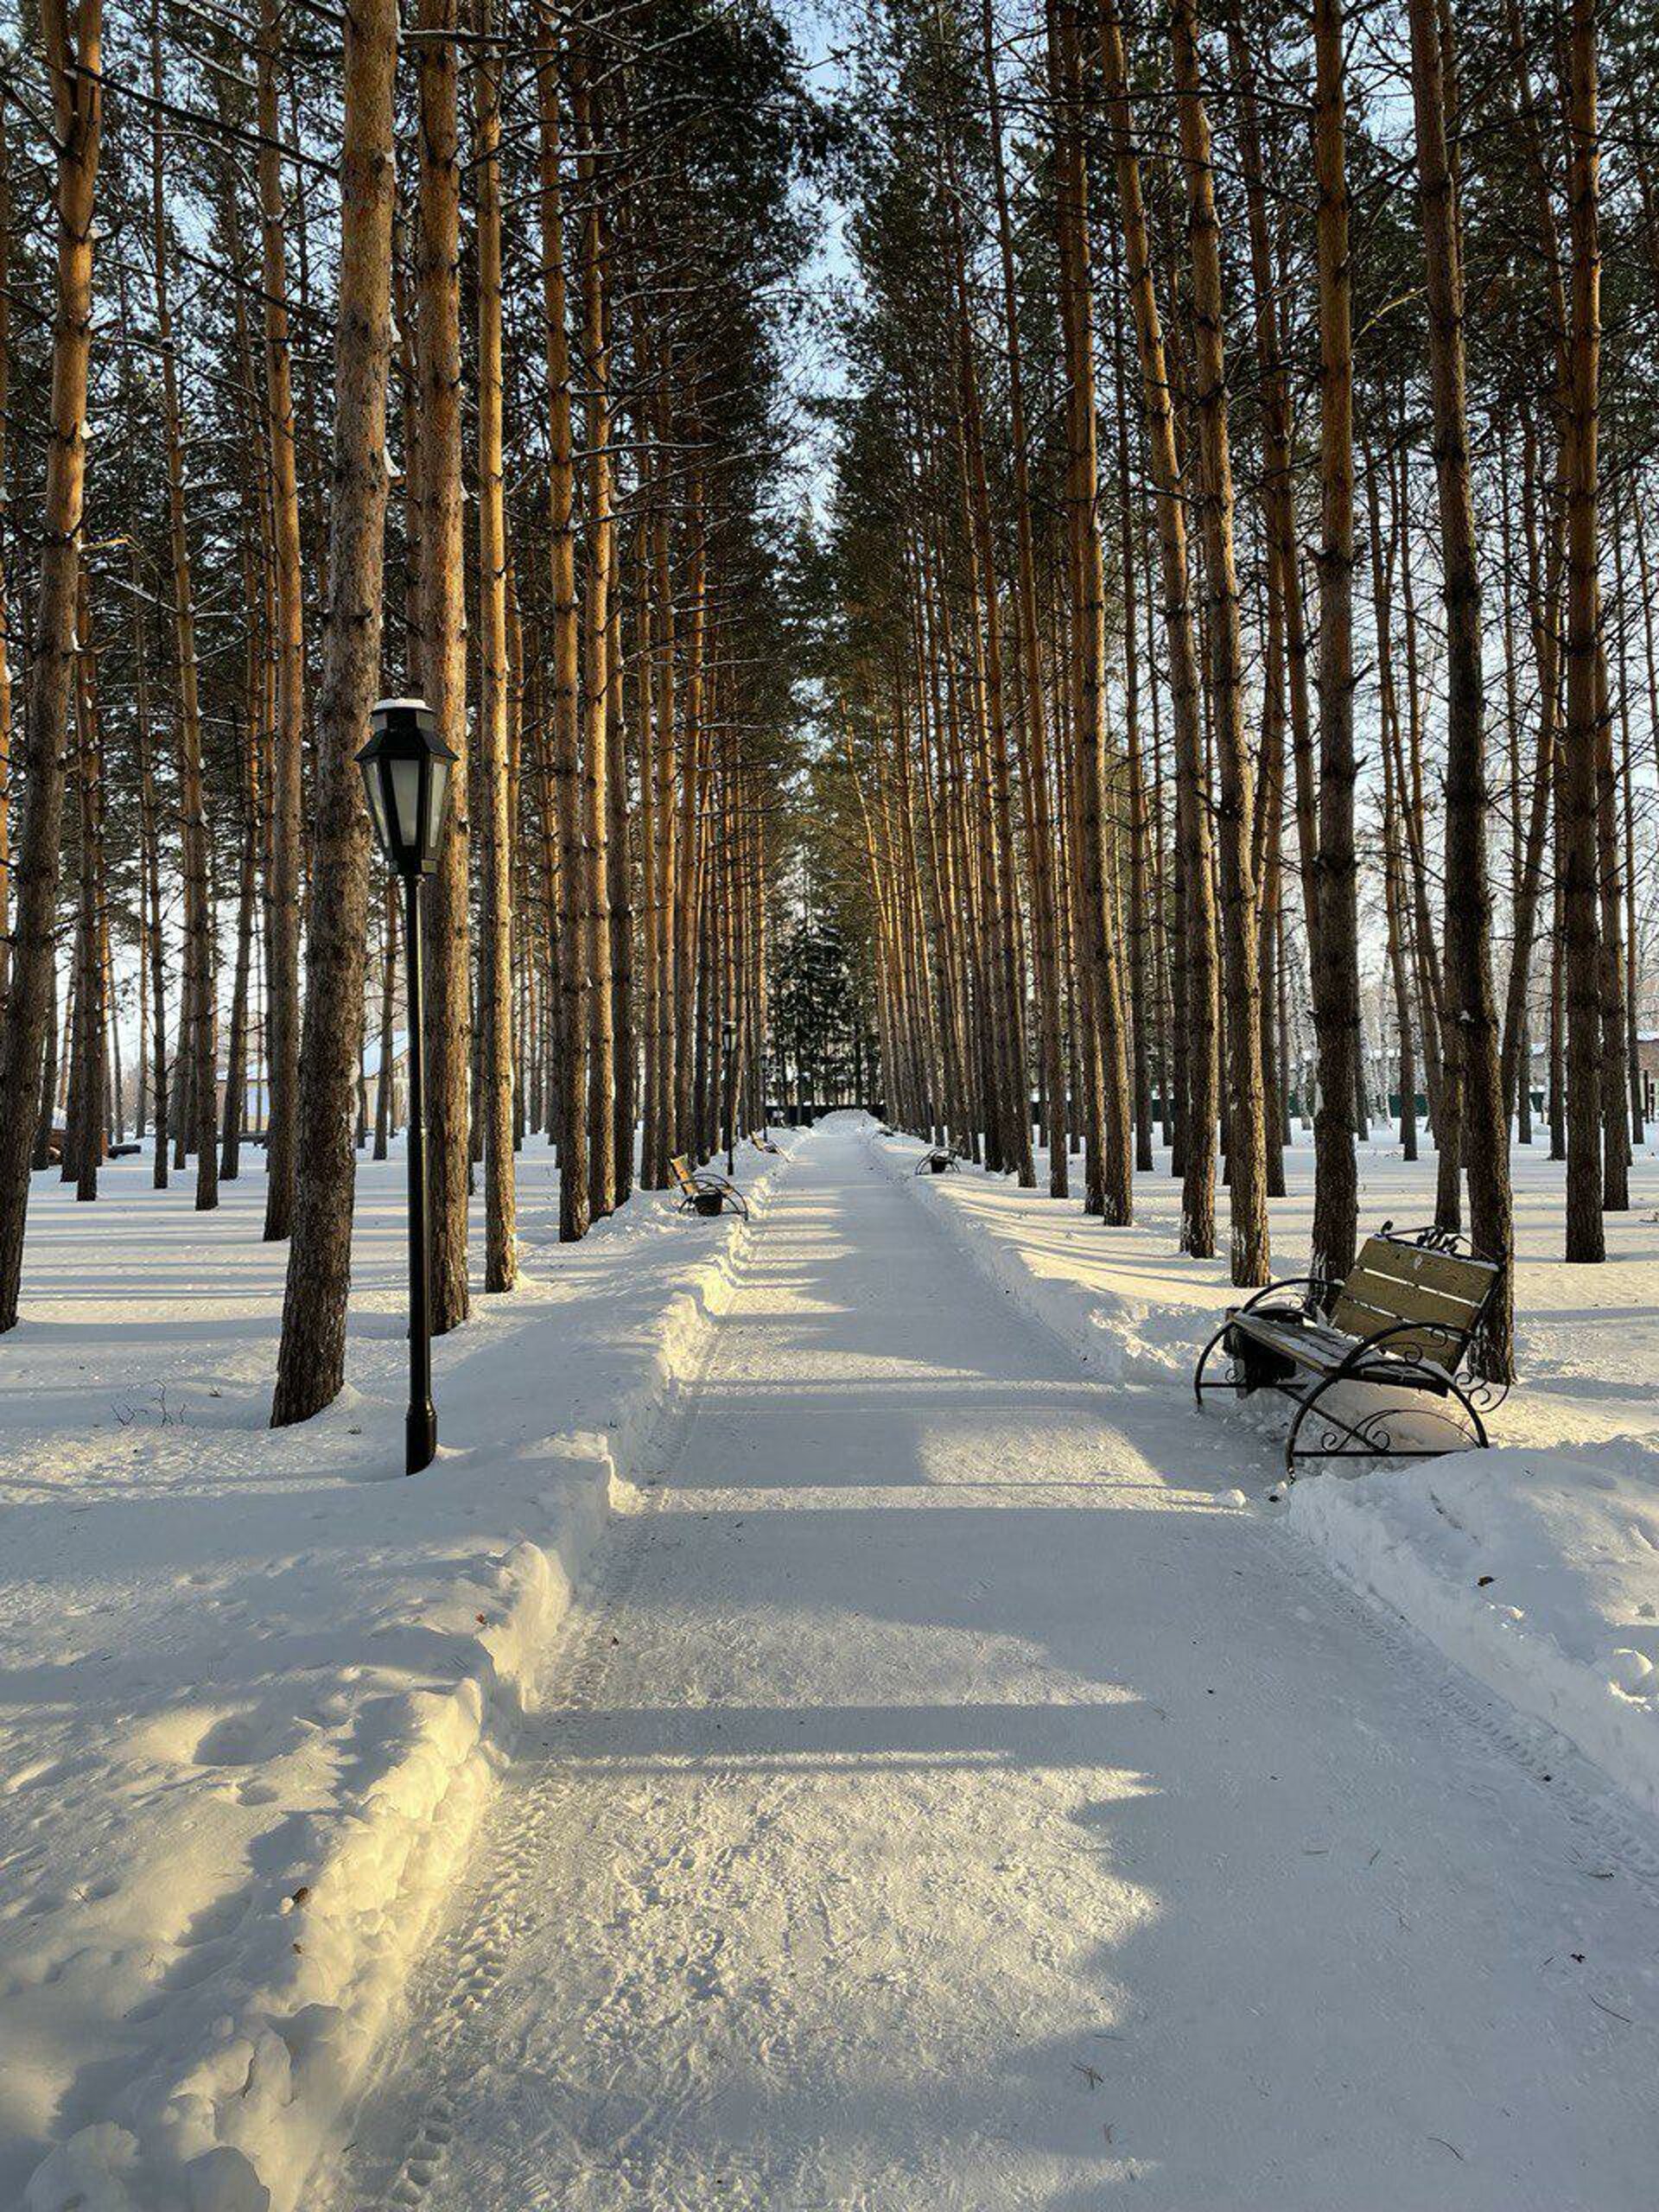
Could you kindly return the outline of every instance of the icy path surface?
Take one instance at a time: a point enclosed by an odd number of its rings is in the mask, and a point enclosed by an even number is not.
[[[1655,2201],[1656,1900],[1607,1852],[1582,1798],[1517,1764],[1486,1710],[1236,1503],[1216,1452],[1260,1449],[1161,1390],[1105,1389],[968,1267],[856,1131],[829,1128],[808,1143],[776,1199],[663,1461],[663,1482],[608,1534],[461,1895],[328,2191],[335,2212],[842,2207],[883,2212],[1160,2205],[1173,2212],[1637,2211]]]

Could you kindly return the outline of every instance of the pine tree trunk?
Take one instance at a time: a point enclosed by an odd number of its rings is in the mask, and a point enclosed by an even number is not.
[[[460,202],[456,67],[457,0],[420,0],[416,76],[420,117],[416,268],[422,487],[421,595],[424,635],[420,677],[441,737],[456,755],[436,869],[427,880],[421,910],[425,971],[424,1048],[432,1331],[442,1336],[467,1319],[469,1306],[467,1269],[472,1029],[468,912],[469,794],[460,330]]]
[[[271,531],[274,544],[276,709],[270,775],[270,840],[266,880],[267,913],[265,1059],[267,1091],[265,1240],[277,1242],[289,1235],[292,1216],[300,1040],[299,948],[302,780],[305,671],[302,574],[296,423],[287,307],[287,264],[276,80],[283,21],[282,0],[262,0],[257,62],[258,171],[266,404],[270,454]]]
[[[337,1396],[343,1379],[355,1160],[352,1139],[365,979],[368,866],[367,823],[356,760],[379,681],[388,467],[385,448],[393,204],[393,98],[398,22],[396,0],[360,0],[346,20],[334,428],[327,598],[316,731],[315,810],[296,1143],[296,1190],[272,1426],[304,1420]]]
[[[1353,715],[1352,601],[1354,563],[1353,376],[1348,188],[1345,150],[1344,27],[1340,0],[1314,0],[1313,23],[1316,68],[1314,125],[1320,344],[1320,478],[1322,495],[1319,564],[1318,838],[1316,887],[1318,957],[1313,962],[1313,1002],[1319,1065],[1319,1097],[1314,1117],[1315,1185],[1311,1265],[1313,1274],[1340,1281],[1353,1264],[1357,1236],[1357,1175],[1354,1135],[1360,1063]]]
[[[1181,1250],[1208,1257],[1215,1249],[1216,1137],[1219,1098],[1217,1027],[1216,926],[1210,828],[1181,473],[1177,452],[1172,388],[1156,294],[1123,41],[1115,0],[1104,0],[1101,13],[1101,43],[1109,124],[1116,172],[1125,275],[1135,327],[1141,372],[1142,407],[1158,526],[1165,631],[1176,747],[1178,873],[1180,878],[1182,977],[1178,1003],[1183,1046]]]
[[[1446,139],[1441,30],[1433,0],[1410,0],[1413,89],[1424,244],[1429,355],[1446,621],[1447,727],[1446,818],[1447,1038],[1459,1037],[1462,1074],[1463,1146],[1473,1244],[1503,1269],[1500,1286],[1485,1317],[1477,1355],[1482,1372],[1494,1381],[1513,1375],[1510,1192],[1508,1132],[1501,1091],[1498,1030],[1491,973],[1491,898],[1485,840],[1488,804],[1484,753],[1484,677],[1476,534],[1469,467],[1459,216]]]
[[[1052,817],[1046,700],[1042,672],[1023,364],[1020,334],[1016,269],[1005,163],[1001,91],[995,58],[996,35],[992,0],[983,0],[982,40],[996,205],[1014,486],[1018,574],[1014,599],[1016,677],[1021,690],[1021,716],[1027,798],[1027,853],[1031,889],[1041,1063],[1051,1196],[1065,1198],[1069,1188],[1067,1122],[1059,987],[1060,966],[1053,869],[1054,827]]]
[[[101,125],[101,0],[41,0],[40,24],[52,90],[56,140],[56,267],[49,439],[46,459],[40,595],[34,628],[22,757],[25,806],[16,851],[10,987],[0,1033],[0,1332],[16,1324],[32,1154],[54,990],[56,914],[68,728],[73,684],[76,604],[85,478],[87,371],[92,313],[92,216]]]
[[[612,1211],[615,1198],[614,1050],[607,800],[612,694],[608,664],[613,535],[606,252],[595,144],[596,127],[586,54],[578,48],[572,58],[572,102],[583,213],[581,236],[582,346],[588,463],[586,488],[587,552],[582,628],[582,816],[584,891],[583,945],[588,1026],[588,1163],[590,1217],[601,1217]]]
[[[572,385],[563,253],[563,184],[555,21],[544,3],[537,17],[542,50],[538,61],[541,246],[550,416],[553,622],[552,769],[559,833],[557,943],[560,1009],[556,1052],[561,1240],[577,1241],[590,1224],[587,1110],[588,1028],[584,914],[584,874],[579,800],[580,620],[575,569],[575,468],[572,440]]]
[[[1556,799],[1565,944],[1566,1039],[1566,1258],[1575,1262],[1598,1262],[1605,1259],[1597,781],[1600,713],[1597,677],[1599,613],[1598,436],[1599,344],[1599,131],[1593,16],[1590,0],[1573,0],[1571,20],[1567,122],[1567,191],[1570,243],[1569,409],[1564,432],[1567,556],[1567,722],[1559,754]]]
[[[1175,0],[1172,14],[1173,77],[1178,102],[1192,275],[1201,518],[1209,605],[1210,690],[1219,768],[1218,826],[1229,1102],[1228,1142],[1231,1280],[1237,1286],[1262,1284],[1270,1277],[1266,1198],[1266,1128],[1261,1052],[1261,999],[1253,847],[1254,802],[1243,702],[1243,659],[1233,537],[1233,486],[1230,446],[1219,228],[1215,203],[1211,132],[1200,87],[1195,0]]]
[[[190,1019],[188,1041],[189,1113],[177,1134],[197,1157],[196,1209],[216,1208],[218,1170],[215,1073],[216,994],[213,957],[209,836],[203,778],[202,739],[193,573],[185,509],[184,430],[168,283],[169,246],[164,194],[162,82],[159,7],[152,15],[152,225],[157,340],[161,354],[163,433],[166,449],[176,673],[179,695],[178,747],[185,918],[185,964]]]
[[[397,1057],[394,1030],[398,901],[397,880],[388,874],[385,887],[382,944],[380,1016],[378,1027],[379,1059],[377,1077],[372,1156],[377,1161],[387,1159],[393,1118],[394,1064]]]
[[[479,615],[481,689],[478,726],[481,855],[479,966],[480,1026],[483,1077],[475,1107],[484,1141],[486,1294],[512,1290],[517,1276],[512,1011],[513,944],[512,865],[514,831],[509,804],[509,667],[507,624],[507,570],[502,448],[503,410],[500,172],[500,55],[493,45],[493,0],[478,0],[477,25],[480,44],[474,62],[474,145],[479,318],[478,368]]]
[[[6,121],[4,89],[0,87],[0,1008],[3,1008],[9,986],[10,968],[10,785],[13,703],[7,590],[9,520],[8,462],[10,391],[10,232],[11,221],[10,155]]]
[[[77,1201],[94,1200],[105,1148],[106,985],[103,940],[104,926],[102,748],[96,697],[96,657],[91,632],[87,575],[83,566],[78,579],[78,646],[75,724],[79,842],[78,882],[74,1115],[63,1159],[64,1179],[75,1180]]]

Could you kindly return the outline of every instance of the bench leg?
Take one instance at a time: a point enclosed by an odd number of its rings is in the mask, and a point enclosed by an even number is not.
[[[1201,1410],[1205,1391],[1230,1390],[1237,1397],[1248,1395],[1249,1386],[1245,1377],[1243,1362],[1236,1352],[1231,1355],[1235,1373],[1225,1380],[1207,1382],[1205,1378],[1206,1367],[1217,1348],[1223,1344],[1232,1326],[1231,1316],[1204,1347],[1198,1362],[1193,1378],[1195,1402]]]

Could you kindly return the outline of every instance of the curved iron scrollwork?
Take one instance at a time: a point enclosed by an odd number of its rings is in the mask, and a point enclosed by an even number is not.
[[[1473,1256],[1473,1249],[1465,1236],[1459,1231],[1431,1224],[1414,1229],[1399,1229],[1390,1220],[1384,1220],[1378,1232],[1379,1236],[1398,1243],[1408,1243],[1422,1250],[1440,1252],[1454,1256],[1460,1255]]]
[[[1512,1385],[1510,1382],[1497,1380],[1460,1370],[1459,1379],[1470,1402],[1484,1414],[1493,1412],[1501,1408],[1509,1396]]]
[[[1402,1323],[1359,1344],[1301,1401],[1286,1441],[1286,1468],[1293,1478],[1297,1459],[1386,1456],[1401,1458],[1438,1457],[1446,1447],[1405,1441],[1423,1420],[1444,1424],[1482,1449],[1489,1443],[1476,1381],[1462,1382],[1457,1370],[1465,1343],[1460,1332],[1433,1323]],[[1396,1389],[1409,1394],[1405,1400],[1363,1410],[1349,1421],[1327,1402],[1330,1394],[1345,1383]],[[1301,1433],[1317,1415],[1319,1446],[1297,1449]],[[1435,1360],[1419,1338],[1443,1342],[1451,1356],[1446,1362]],[[1389,1348],[1385,1339],[1407,1334],[1414,1341]]]

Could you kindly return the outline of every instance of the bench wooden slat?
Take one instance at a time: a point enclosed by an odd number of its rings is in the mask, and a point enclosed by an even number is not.
[[[1272,1315],[1252,1314],[1239,1317],[1234,1325],[1240,1332],[1318,1375],[1330,1374],[1357,1350],[1357,1338],[1338,1323],[1328,1328],[1277,1319]],[[1380,1372],[1388,1356],[1424,1357],[1448,1369],[1455,1363],[1455,1350],[1431,1331],[1420,1337],[1405,1333],[1389,1338],[1386,1345],[1379,1348],[1375,1369]],[[1376,1328],[1367,1325],[1361,1335],[1376,1334]],[[1363,1368],[1356,1372],[1363,1380]]]
[[[1357,1269],[1341,1289],[1332,1318],[1336,1325],[1363,1335],[1371,1333],[1382,1320],[1434,1322],[1453,1329],[1468,1329],[1479,1309],[1480,1300],[1463,1299]],[[1354,1320],[1344,1319],[1344,1312],[1359,1317]]]
[[[1352,1339],[1327,1329],[1262,1313],[1238,1316],[1233,1325],[1239,1332],[1317,1372],[1330,1372],[1353,1350]]]
[[[1373,1236],[1365,1241],[1356,1264],[1355,1274],[1362,1271],[1406,1282],[1478,1306],[1487,1295],[1497,1271],[1496,1263],[1480,1258],[1400,1243],[1391,1238]]]

